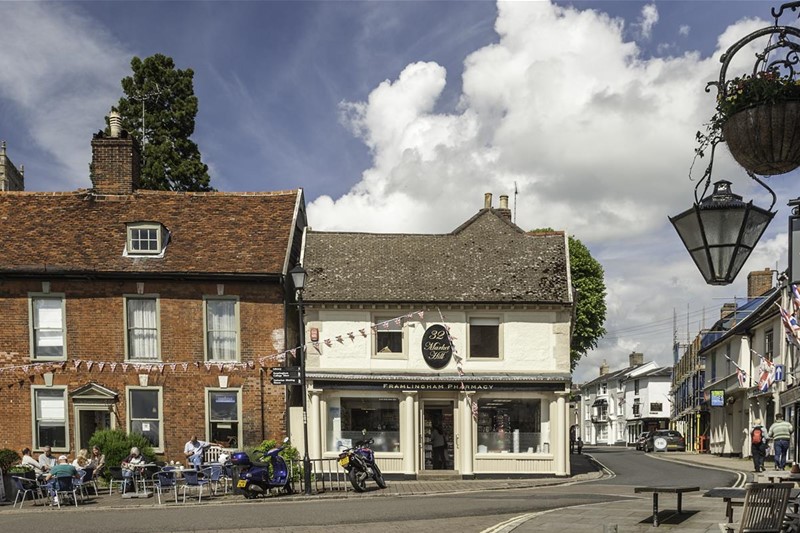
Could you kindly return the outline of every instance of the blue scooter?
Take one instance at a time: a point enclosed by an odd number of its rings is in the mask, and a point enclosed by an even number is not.
[[[259,460],[252,461],[246,452],[242,451],[234,453],[231,457],[231,462],[238,471],[238,476],[235,476],[236,483],[234,488],[235,492],[240,492],[248,499],[269,495],[270,490],[274,488],[283,489],[285,493],[289,494],[293,492],[291,481],[291,475],[284,459],[279,454],[284,448],[289,439],[285,438],[281,446],[276,447],[260,455]]]

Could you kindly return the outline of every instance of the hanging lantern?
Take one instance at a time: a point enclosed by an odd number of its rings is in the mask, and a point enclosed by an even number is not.
[[[703,198],[689,209],[670,219],[706,282],[712,285],[726,285],[733,282],[771,220],[776,213],[753,205],[752,201],[745,203],[740,195],[732,193],[729,181],[721,180],[714,183],[714,190],[710,197]]]

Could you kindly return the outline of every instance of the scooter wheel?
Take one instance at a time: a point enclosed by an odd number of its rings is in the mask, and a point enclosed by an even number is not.
[[[244,493],[244,497],[247,499],[255,499],[257,496],[257,494],[251,491],[245,491]]]

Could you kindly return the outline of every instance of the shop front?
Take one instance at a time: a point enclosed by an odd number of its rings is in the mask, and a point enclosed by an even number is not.
[[[488,376],[471,382],[460,382],[427,376],[400,379],[396,376],[347,376],[347,380],[335,379],[329,374],[311,372],[308,376],[313,382],[310,420],[320,422],[312,432],[319,440],[319,457],[336,458],[340,449],[351,445],[365,436],[374,439],[373,449],[384,473],[412,479],[427,471],[441,471],[465,477],[520,474],[566,475],[568,468],[565,442],[567,386],[562,375],[558,381],[520,382],[519,378],[502,380]]]

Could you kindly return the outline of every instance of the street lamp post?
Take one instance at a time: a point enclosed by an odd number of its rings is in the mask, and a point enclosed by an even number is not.
[[[302,266],[297,265],[290,272],[297,295],[298,317],[298,331],[300,362],[301,392],[303,419],[304,458],[303,459],[304,491],[306,495],[311,495],[311,463],[309,455],[308,428],[307,403],[306,378],[306,355],[304,337],[303,302],[302,297],[307,273]]]

